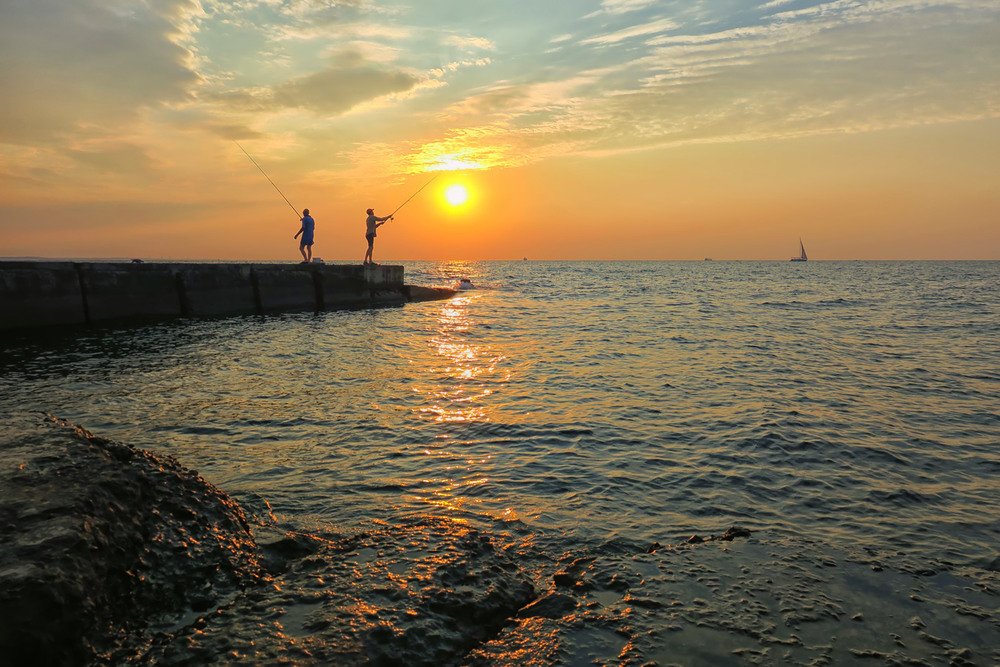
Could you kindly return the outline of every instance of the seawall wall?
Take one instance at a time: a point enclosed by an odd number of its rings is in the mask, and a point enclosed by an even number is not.
[[[198,317],[269,313],[287,311],[321,311],[330,309],[399,304],[409,301],[447,298],[455,293],[449,289],[405,286],[403,266],[393,265],[255,264],[247,263],[145,263],[0,261],[0,330],[59,325],[84,325],[145,318]]]

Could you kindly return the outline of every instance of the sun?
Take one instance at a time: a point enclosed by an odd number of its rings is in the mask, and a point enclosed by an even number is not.
[[[463,185],[456,184],[447,188],[444,195],[449,204],[453,206],[459,206],[465,203],[468,198],[468,193],[466,189]]]

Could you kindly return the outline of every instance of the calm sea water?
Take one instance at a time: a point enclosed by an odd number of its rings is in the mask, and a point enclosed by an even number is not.
[[[407,283],[444,286],[467,276],[478,288],[447,300],[382,309],[176,322],[146,327],[7,337],[0,384],[5,411],[44,410],[129,444],[169,453],[248,506],[265,500],[283,523],[348,531],[427,516],[465,522],[491,534],[528,534],[554,551],[591,551],[610,544],[676,543],[738,523],[760,536],[813,543],[817,552],[859,544],[889,561],[961,573],[997,566],[1000,514],[1000,262],[489,262],[406,264]]]

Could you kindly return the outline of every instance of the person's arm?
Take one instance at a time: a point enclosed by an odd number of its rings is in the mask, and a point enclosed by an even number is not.
[[[303,232],[303,228],[301,226],[300,229],[296,233],[293,238],[298,238],[301,233]]]

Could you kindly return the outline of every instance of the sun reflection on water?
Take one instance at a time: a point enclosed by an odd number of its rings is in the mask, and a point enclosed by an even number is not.
[[[416,412],[437,425],[433,443],[422,450],[427,460],[427,470],[436,470],[423,480],[418,496],[433,514],[461,524],[467,523],[471,515],[507,522],[519,521],[519,514],[497,497],[495,473],[499,462],[494,454],[483,455],[480,449],[475,456],[462,452],[468,447],[476,448],[478,440],[467,429],[475,425],[493,422],[497,407],[494,396],[511,378],[511,370],[505,365],[506,356],[497,350],[495,337],[489,335],[490,325],[479,316],[485,294],[473,292],[456,296],[440,304],[435,314],[428,341],[431,355],[424,380],[413,384],[413,391],[420,397],[422,405]],[[454,265],[453,270],[461,272],[468,267]]]
[[[479,295],[468,295],[454,298],[442,306],[437,318],[438,330],[430,339],[430,344],[434,347],[437,357],[443,364],[432,367],[430,371],[436,382],[430,386],[416,386],[413,390],[431,399],[432,404],[419,410],[439,422],[489,422],[491,418],[488,408],[480,402],[494,392],[487,383],[506,382],[510,375],[499,367],[505,356],[496,352],[489,346],[474,342],[476,322],[470,316],[470,306],[478,299]]]

